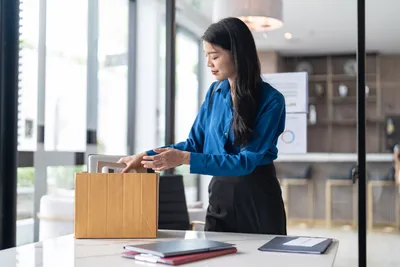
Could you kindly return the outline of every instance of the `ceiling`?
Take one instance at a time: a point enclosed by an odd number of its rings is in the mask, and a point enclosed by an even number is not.
[[[283,28],[267,33],[254,33],[255,38],[258,49],[266,51],[271,50],[278,51],[283,54],[293,54],[300,53],[305,54],[334,53],[354,53],[357,48],[357,0],[283,0],[283,14],[284,24]],[[400,17],[399,13],[400,7],[400,0],[366,0],[366,45],[367,51],[386,53],[400,53]],[[201,0],[197,1],[200,6],[200,12],[211,21],[212,19],[212,2],[215,0]],[[283,37],[286,32],[292,33],[292,39],[288,40]],[[231,0],[234,1],[244,1],[242,0]]]

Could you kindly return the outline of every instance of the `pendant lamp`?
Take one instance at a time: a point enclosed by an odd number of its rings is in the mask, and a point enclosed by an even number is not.
[[[283,26],[283,7],[282,0],[214,0],[213,13],[213,20],[216,21],[228,17],[237,17],[246,23],[250,30],[258,32],[261,31],[269,31],[277,29]]]

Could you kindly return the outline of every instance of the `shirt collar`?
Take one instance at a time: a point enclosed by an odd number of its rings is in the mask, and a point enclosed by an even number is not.
[[[230,86],[229,81],[230,80],[226,79],[222,81],[219,81],[217,86],[215,90],[215,92],[221,91],[221,92],[226,104],[231,108],[232,108],[232,101],[230,91]]]
[[[225,90],[223,91],[228,90],[230,90],[230,84],[228,79],[226,79],[220,82],[219,83],[216,89],[216,91]],[[260,83],[264,82],[263,81],[262,77],[260,77],[259,80]]]
[[[220,91],[221,90],[225,91],[230,89],[230,85],[228,79],[226,79],[220,82],[219,83],[216,89],[216,91]]]

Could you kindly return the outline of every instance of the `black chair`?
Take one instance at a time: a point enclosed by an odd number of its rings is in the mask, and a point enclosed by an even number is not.
[[[368,179],[367,190],[367,214],[368,230],[373,230],[374,224],[374,218],[373,188],[376,187],[396,187],[395,178],[395,166],[391,166],[385,175],[381,176],[377,175],[378,176],[372,176]],[[396,219],[394,225],[395,229],[400,229],[400,216],[396,212]],[[399,201],[395,201],[395,211],[399,211]]]
[[[205,223],[196,221],[190,222],[188,210],[186,200],[184,187],[183,176],[181,175],[160,175],[159,192],[159,222],[158,220],[159,229],[172,230],[193,230],[195,225]]]
[[[353,164],[348,170],[346,174],[333,174],[329,176],[329,180],[339,180],[343,181],[348,180],[352,181],[353,172],[357,165]]]
[[[386,175],[380,176],[370,176],[369,179],[371,181],[388,181],[395,182],[395,167],[393,166],[389,168],[389,170],[384,174]]]
[[[357,186],[353,183],[352,176],[353,178],[353,173],[356,169],[357,165],[353,164],[348,170],[346,174],[333,174],[329,176],[326,182],[325,205],[325,213],[326,227],[329,228],[332,226],[332,187],[337,186],[352,186],[353,192],[353,217],[352,224],[353,228],[357,228]]]

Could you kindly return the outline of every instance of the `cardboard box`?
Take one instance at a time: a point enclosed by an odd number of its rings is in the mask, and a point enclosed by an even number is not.
[[[158,207],[159,185],[159,173],[89,173],[83,172],[75,174],[75,209],[74,232],[75,238],[156,238],[158,227]]]

